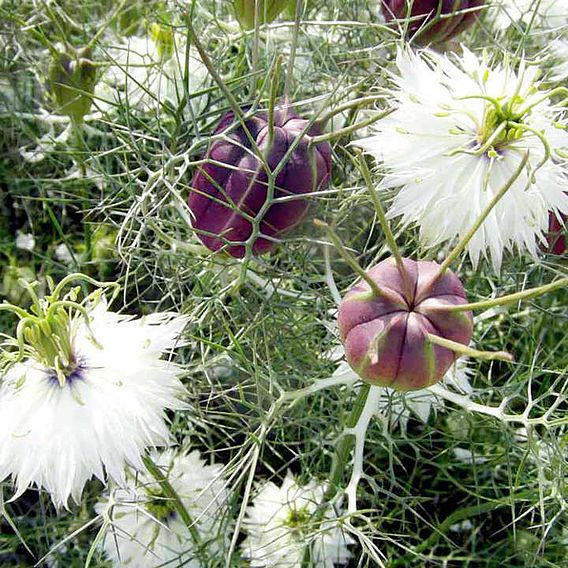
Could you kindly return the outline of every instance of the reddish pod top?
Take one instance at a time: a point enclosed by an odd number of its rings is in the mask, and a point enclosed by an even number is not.
[[[456,36],[474,23],[479,11],[474,9],[483,6],[485,0],[382,0],[382,11],[386,21],[411,19],[406,32],[407,36],[418,44],[438,43],[446,41]]]
[[[429,334],[466,345],[470,342],[473,330],[473,314],[469,311],[461,312],[439,311],[435,307],[467,303],[465,291],[459,279],[449,271],[438,277],[440,266],[434,262],[403,259],[403,265],[407,275],[405,283],[393,257],[381,262],[367,272],[383,293],[378,297],[366,281],[359,282],[346,294],[339,308],[338,321],[341,338],[344,344],[347,361],[363,380],[373,385],[388,386],[403,391],[418,390],[432,385],[440,380],[458,356],[452,351],[434,344],[427,338]]]

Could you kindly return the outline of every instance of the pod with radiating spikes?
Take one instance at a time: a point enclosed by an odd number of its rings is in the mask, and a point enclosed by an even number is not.
[[[465,291],[459,279],[452,272],[447,271],[440,275],[440,266],[434,262],[403,259],[404,276],[392,257],[379,263],[367,272],[371,280],[376,283],[376,291],[372,290],[368,282],[362,281],[354,286],[343,299],[339,308],[338,323],[347,361],[362,379],[373,385],[386,386],[402,391],[418,390],[433,385],[441,379],[457,357],[456,353],[429,340],[428,336],[433,335],[468,346],[473,332],[473,314],[469,311],[437,311],[437,307],[467,303]]]

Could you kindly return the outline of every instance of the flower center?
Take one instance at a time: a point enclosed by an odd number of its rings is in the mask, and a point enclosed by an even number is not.
[[[147,488],[146,493],[148,497],[148,500],[145,504],[146,509],[153,517],[162,522],[165,522],[173,519],[177,515],[173,500],[166,495],[161,488]]]
[[[292,533],[298,536],[305,534],[311,519],[311,514],[307,506],[305,506],[298,508],[292,508],[289,512],[284,524],[286,526],[291,529]]]
[[[38,363],[48,371],[48,376],[56,379],[62,388],[69,381],[81,378],[86,367],[84,360],[76,355],[74,348],[74,339],[78,325],[85,325],[90,335],[90,339],[95,346],[100,347],[90,328],[90,316],[86,308],[92,308],[100,300],[102,292],[100,288],[91,293],[80,304],[77,300],[81,290],[78,285],[64,294],[64,290],[72,280],[83,280],[103,286],[117,286],[99,283],[82,274],[70,274],[56,286],[50,279],[48,283],[52,292],[40,299],[36,293],[37,282],[31,283],[21,280],[21,285],[27,289],[32,301],[29,311],[9,303],[0,304],[0,310],[12,312],[20,319],[17,328],[16,338],[6,344],[13,348],[0,351],[0,372],[4,372],[13,365],[19,363],[26,357]]]
[[[474,149],[492,158],[496,157],[511,143],[521,138],[524,132],[523,125],[523,119],[527,113],[522,108],[525,102],[523,98],[517,95],[508,100],[503,103],[495,99],[488,99],[486,105],[483,121],[477,133],[475,140],[472,145]]]

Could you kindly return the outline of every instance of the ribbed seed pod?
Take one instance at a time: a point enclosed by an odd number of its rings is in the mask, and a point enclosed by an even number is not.
[[[366,281],[360,282],[349,291],[341,302],[338,317],[339,331],[345,347],[346,359],[363,380],[373,385],[388,386],[403,391],[422,389],[438,382],[456,359],[456,354],[448,349],[434,344],[427,338],[429,334],[466,345],[471,341],[473,329],[473,317],[470,311],[460,312],[436,311],[437,306],[456,305],[468,303],[461,281],[449,270],[439,277],[439,265],[435,262],[403,260],[406,277],[404,281],[394,259],[390,258],[381,262],[367,272],[383,293],[377,296]]]
[[[269,135],[268,115],[265,111],[247,119],[244,124],[272,173],[284,159],[284,165],[276,178],[274,186],[270,188],[268,172],[256,153],[243,125],[235,121],[232,112],[226,115],[215,130],[214,139],[204,158],[205,162],[195,173],[189,198],[193,227],[204,245],[212,251],[222,250],[234,257],[244,257],[246,250],[244,243],[250,240],[252,254],[262,254],[273,248],[284,233],[299,223],[307,211],[308,203],[304,196],[326,187],[330,179],[331,147],[327,142],[311,145],[312,138],[321,133],[319,126],[313,125],[304,132],[310,122],[300,117],[290,106],[274,109],[272,141]]]

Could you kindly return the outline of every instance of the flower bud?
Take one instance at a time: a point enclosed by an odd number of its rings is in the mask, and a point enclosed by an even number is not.
[[[56,104],[58,112],[68,116],[75,122],[81,122],[91,107],[93,94],[96,82],[96,68],[93,62],[89,59],[91,54],[90,47],[76,50],[68,46],[63,50],[54,55],[48,70],[48,89]]]
[[[290,0],[258,0],[259,20],[260,24],[272,22],[287,6]],[[252,29],[255,25],[255,0],[234,0],[235,13],[239,22],[244,29]]]
[[[484,4],[484,0],[382,0],[382,11],[386,21],[410,19],[406,32],[408,37],[420,44],[439,43],[451,39],[473,24],[480,10],[475,10],[463,13],[464,10],[478,8]]]
[[[255,151],[242,125],[234,120],[234,115],[230,112],[221,120],[214,133],[215,137],[205,156],[205,164],[199,167],[193,178],[189,201],[194,228],[204,245],[212,251],[223,250],[234,257],[243,257],[246,253],[244,243],[253,237],[252,253],[263,254],[274,247],[278,238],[301,221],[308,209],[308,203],[304,196],[327,186],[330,177],[331,147],[327,142],[311,145],[312,137],[321,133],[319,126],[313,125],[298,139],[309,122],[298,116],[291,107],[274,108],[273,122],[274,126],[271,140],[267,112],[261,112],[243,121],[271,172],[286,158],[285,163],[275,179],[274,187],[270,188],[268,173]],[[295,143],[295,148],[288,156],[289,148]]]
[[[157,48],[159,58],[161,62],[164,62],[171,58],[174,52],[174,34],[172,28],[161,25],[156,22],[152,22],[149,27],[149,33],[150,37],[154,42]]]
[[[388,258],[369,270],[368,274],[383,293],[377,297],[366,281],[360,282],[346,294],[339,307],[338,322],[347,361],[363,380],[373,385],[392,387],[401,391],[409,391],[425,388],[439,381],[458,356],[452,351],[434,344],[427,338],[429,334],[466,345],[470,342],[473,330],[473,317],[470,311],[438,311],[435,307],[465,304],[467,300],[463,286],[457,277],[449,271],[438,277],[439,265],[434,262],[403,260],[406,277],[405,282],[393,258]]]

